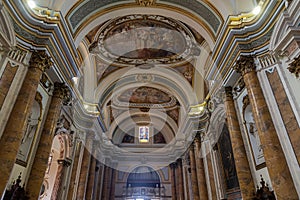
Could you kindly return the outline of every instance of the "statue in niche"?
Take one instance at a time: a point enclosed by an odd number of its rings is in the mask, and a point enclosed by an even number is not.
[[[35,100],[30,114],[27,122],[27,126],[23,136],[17,157],[17,163],[23,166],[25,166],[27,165],[27,161],[29,157],[32,146],[38,127],[40,121],[41,113],[41,105],[40,101]]]
[[[32,114],[31,114],[28,120],[28,125],[27,125],[25,133],[22,139],[22,144],[26,143],[29,140],[33,138],[35,132],[36,132],[39,120],[40,119],[34,119],[32,118]]]
[[[257,148],[258,148],[259,153],[263,152],[262,151],[261,145],[259,137],[256,126],[255,127],[255,123],[251,122],[249,124],[249,132],[255,139]]]

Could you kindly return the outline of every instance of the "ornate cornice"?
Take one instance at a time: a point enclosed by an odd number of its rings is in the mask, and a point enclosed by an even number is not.
[[[53,61],[52,63],[50,56],[47,55],[46,51],[35,51],[34,53],[33,51],[31,58],[29,62],[29,67],[33,68],[37,68],[41,70],[43,72],[47,69],[48,69],[53,65]]]
[[[300,68],[300,55],[296,58],[295,58],[293,62],[289,65],[288,70],[296,76],[296,78],[299,78]]]
[[[252,71],[255,71],[256,67],[254,63],[254,60],[252,56],[240,56],[240,58],[236,63],[233,68],[234,68],[235,71],[242,74],[243,75]]]
[[[274,25],[275,25],[280,14],[284,9],[284,3],[277,1],[268,1],[264,10],[260,16],[255,20],[251,21],[251,23],[245,23],[244,26],[224,26],[222,32],[221,30],[220,36],[222,39],[217,42],[213,52],[212,53],[212,64],[209,68],[205,78],[213,80],[217,77],[219,78],[223,78],[223,80],[227,80],[227,76],[231,73],[231,68],[238,57],[242,53],[248,54],[251,52],[255,52],[256,55],[262,52],[264,52],[270,42],[270,39],[273,32]]]

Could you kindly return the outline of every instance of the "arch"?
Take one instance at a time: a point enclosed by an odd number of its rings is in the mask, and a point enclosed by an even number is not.
[[[160,187],[161,181],[161,179],[158,173],[152,168],[148,166],[141,166],[137,167],[133,170],[131,172],[128,176],[127,181],[127,187],[150,187],[154,188],[156,187]]]
[[[52,195],[57,195],[57,192],[59,188],[59,184],[62,178],[59,173],[62,173],[62,167],[59,163],[58,161],[63,160],[65,160],[71,156],[70,147],[70,139],[67,135],[67,134],[62,132],[62,133],[56,135],[53,139],[50,156],[48,161],[48,165],[44,179],[43,188],[45,193],[41,194],[40,199],[45,200],[50,200]],[[59,180],[57,180],[57,177],[59,177]]]
[[[138,75],[147,74],[153,78],[149,81],[144,83],[146,85],[159,89],[165,89],[167,84],[169,89],[169,93],[174,95],[181,105],[182,105],[186,108],[191,105],[199,103],[193,89],[186,79],[172,69],[164,67],[155,67],[150,69],[145,69],[134,67],[128,67],[121,69],[105,78],[102,82],[104,83],[96,89],[95,94],[95,99],[102,105],[106,104],[103,102],[108,102],[108,98],[111,98],[114,92],[120,91],[120,89],[135,87],[140,86],[140,83],[135,82]],[[115,77],[121,77],[116,82]]]

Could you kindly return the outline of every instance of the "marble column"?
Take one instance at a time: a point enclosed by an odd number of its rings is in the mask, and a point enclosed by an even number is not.
[[[178,186],[178,192],[177,199],[180,200],[184,200],[184,193],[183,178],[182,160],[183,159],[178,159],[177,161],[176,176],[176,177],[178,181],[176,181]]]
[[[91,157],[89,145],[86,145],[86,146],[84,150],[83,157],[81,165],[80,175],[79,176],[78,187],[77,191],[76,200],[85,200],[86,196],[86,192],[88,177],[89,170]],[[87,141],[88,144],[91,141]]]
[[[210,185],[211,199],[217,199],[217,194],[215,178],[216,174],[214,174],[213,164],[212,155],[213,157],[213,152],[211,151],[207,152],[206,153],[207,170],[209,182]],[[209,145],[211,144],[206,144]]]
[[[55,135],[55,131],[56,127],[61,111],[62,106],[64,102],[70,99],[70,92],[68,88],[62,83],[54,83],[54,89],[53,94],[47,115],[43,129],[37,149],[34,160],[31,170],[28,182],[26,187],[30,197],[30,199],[38,199],[40,191],[44,178],[45,172],[47,168],[48,164],[48,160],[51,150],[53,139]]]
[[[67,160],[64,159],[56,161],[58,162],[58,168],[55,180],[55,183],[52,191],[51,200],[64,200],[62,196],[64,188],[64,184],[66,171],[67,169],[71,164],[71,160]]]
[[[208,196],[207,187],[205,173],[203,159],[201,155],[201,140],[200,135],[197,135],[195,138],[195,152],[196,168],[198,184],[199,196],[201,200],[204,199],[202,200],[208,199]]]
[[[117,175],[116,172],[117,172],[116,169],[111,168],[111,176],[110,191],[110,200],[114,200],[115,198],[115,191],[116,175]]]
[[[191,172],[191,177],[192,189],[194,200],[198,200],[200,199],[199,194],[197,175],[196,167],[195,154],[194,148],[194,144],[195,143],[191,144],[189,151],[190,160]]]
[[[86,198],[84,199],[88,200],[92,200],[93,194],[96,191],[92,190],[94,189],[95,178],[96,172],[96,160],[93,155],[91,158],[90,165],[89,173],[88,175],[88,179],[86,191],[86,196],[85,194]]]
[[[106,166],[104,166],[104,171],[102,189],[102,198],[100,199],[108,199],[109,197],[109,193],[108,186],[110,177],[109,173],[110,175],[110,167]]]
[[[7,184],[16,159],[17,155],[21,142],[22,138],[27,126],[27,122],[35,97],[42,73],[52,65],[50,58],[45,51],[40,51],[33,53],[29,63],[29,67],[23,83],[8,120],[2,136],[0,140],[0,145],[1,149],[0,154],[0,161],[1,165],[0,170],[0,196],[2,196]]]
[[[171,173],[171,186],[172,196],[172,200],[176,200],[177,195],[176,192],[176,174],[175,176],[176,163],[171,163],[169,166]]]
[[[97,186],[97,193],[96,200],[100,200],[100,198],[102,195],[102,191],[104,179],[103,180],[104,174],[104,168],[105,166],[101,163],[100,162],[99,169],[98,183]]]
[[[250,103],[252,107],[253,116],[256,124],[262,147],[264,154],[264,156],[272,184],[272,186],[278,199],[299,199],[285,158],[282,148],[273,123],[271,117],[267,104],[265,99],[255,70],[255,66],[253,57],[249,56],[241,56],[234,67],[235,71],[242,73],[242,74],[249,97]]]
[[[81,141],[77,141],[75,152],[75,154],[73,160],[73,165],[71,175],[71,179],[70,181],[68,193],[67,200],[71,200],[73,199],[74,191],[76,184],[76,177],[77,173],[78,165],[80,154],[82,147],[82,143]]]
[[[225,96],[224,101],[228,127],[230,135],[232,146],[233,154],[235,162],[238,179],[242,197],[244,200],[253,199],[255,192],[255,186],[252,177],[248,160],[247,161],[247,156],[243,141],[242,135],[241,133],[234,102],[232,92],[232,87],[225,87]]]
[[[189,178],[188,165],[186,163],[188,161],[184,160],[185,165],[184,163],[184,167],[183,165],[184,174],[184,181],[185,195],[185,199],[188,200],[190,199],[189,184],[189,180],[188,176]]]

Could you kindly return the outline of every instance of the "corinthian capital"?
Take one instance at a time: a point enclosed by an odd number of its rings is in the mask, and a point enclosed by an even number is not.
[[[234,68],[235,71],[239,73],[243,73],[241,74],[243,75],[247,73],[255,70],[256,68],[255,63],[254,65],[254,60],[252,56],[240,56],[240,58],[236,63],[233,68]]]
[[[53,61],[52,63],[50,56],[48,56],[44,50],[42,51],[37,51],[33,52],[31,58],[29,62],[31,68],[37,68],[41,70],[43,72],[47,69],[48,69],[53,65]]]
[[[61,83],[55,82],[54,85],[53,97],[57,97],[58,98],[63,99],[63,102],[66,106],[70,102],[72,97],[71,96],[71,92],[69,88],[63,83]]]
[[[300,56],[296,57],[298,58],[295,58],[293,62],[289,65],[288,70],[296,76],[296,78],[299,78],[300,68]]]

